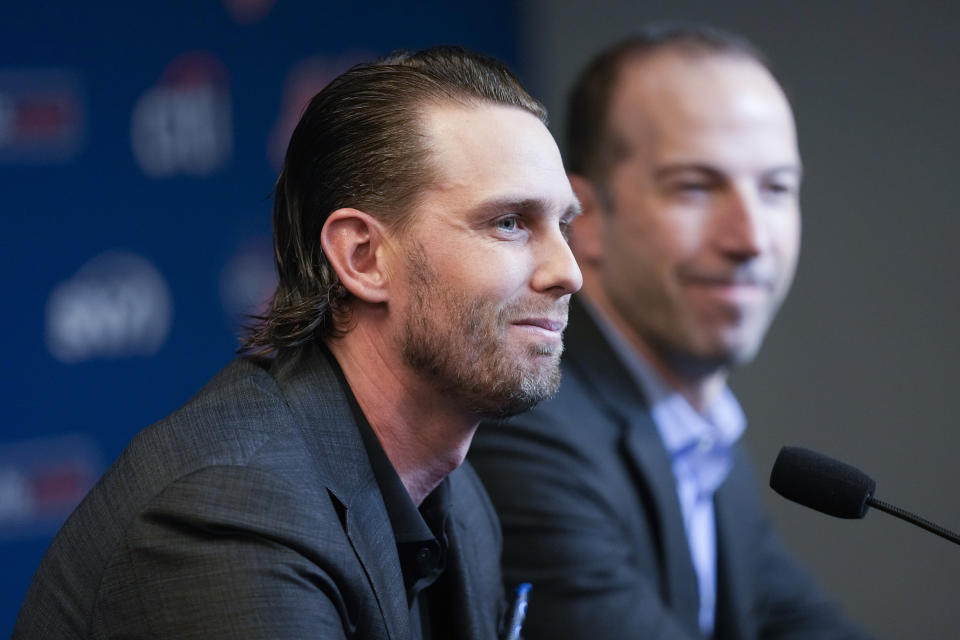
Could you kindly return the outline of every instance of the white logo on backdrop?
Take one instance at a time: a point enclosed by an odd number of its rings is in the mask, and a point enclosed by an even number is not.
[[[217,59],[203,52],[183,55],[169,65],[159,83],[140,98],[133,110],[131,125],[131,141],[133,153],[140,167],[147,175],[157,178],[181,174],[199,176],[210,175],[224,166],[232,153],[233,141],[231,107],[226,71]]]
[[[108,251],[96,257],[82,267],[75,276],[57,286],[49,297],[46,312],[47,346],[52,356],[61,362],[72,363],[99,357],[125,357],[155,354],[165,342],[170,332],[173,311],[170,290],[162,274],[146,259],[136,254],[119,251]]]
[[[22,520],[26,519],[26,514],[31,510],[33,502],[29,486],[22,473],[12,467],[2,467],[0,471],[0,522]]]

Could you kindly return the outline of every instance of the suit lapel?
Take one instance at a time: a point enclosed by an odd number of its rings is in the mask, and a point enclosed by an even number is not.
[[[397,545],[376,480],[372,476],[364,488],[354,496],[351,504],[347,505],[346,518],[346,533],[357,556],[363,566],[384,616],[389,636],[395,640],[406,640],[410,638],[410,622],[404,583],[397,553]]]
[[[752,543],[753,538],[744,534],[745,518],[737,509],[741,496],[741,486],[732,473],[718,490],[714,499],[717,528],[717,556],[718,560],[717,613],[715,637],[719,640],[734,639],[749,640],[756,637],[755,628],[744,623],[749,620],[756,619],[756,614],[750,610],[750,599],[749,568],[743,565],[743,559],[756,550],[743,547]],[[738,460],[734,466],[735,471],[741,464]],[[740,456],[739,449],[735,455]]]
[[[456,638],[467,640],[486,640],[497,637],[497,626],[503,614],[502,582],[498,561],[499,552],[498,531],[499,524],[494,519],[491,505],[482,503],[475,492],[480,491],[479,481],[467,463],[449,475],[445,487],[450,497],[450,512],[444,526],[448,553],[445,574],[450,582],[445,583],[453,593],[453,627]]]
[[[691,559],[671,466],[655,426],[647,415],[632,420],[625,438],[625,448],[628,459],[634,464],[634,471],[642,477],[650,501],[656,514],[651,520],[658,527],[657,538],[660,549],[662,579],[665,586],[662,590],[671,607],[691,632],[699,633],[699,594],[696,576]]]
[[[389,639],[394,640],[410,640],[410,621],[396,543],[385,506],[350,406],[325,349],[314,346],[297,357],[280,357],[270,370],[298,419],[303,438],[327,485],[327,489],[342,508],[345,532],[365,572],[380,607]]]
[[[624,455],[637,479],[637,483],[648,509],[646,516],[654,526],[659,552],[662,596],[692,633],[699,634],[698,612],[699,594],[696,576],[690,557],[671,464],[648,408],[631,375],[586,310],[575,296],[570,309],[570,323],[567,331],[568,359],[571,365],[581,370],[585,380],[612,419],[623,425],[622,442]]]
[[[454,619],[457,626],[457,637],[470,639],[490,637],[493,630],[489,630],[486,634],[482,631],[483,619],[481,611],[472,604],[484,601],[475,593],[472,563],[466,559],[462,545],[465,537],[462,532],[460,523],[455,517],[451,517],[447,523],[446,531],[448,540],[448,565],[446,571],[449,571],[454,584],[455,594],[455,612]]]

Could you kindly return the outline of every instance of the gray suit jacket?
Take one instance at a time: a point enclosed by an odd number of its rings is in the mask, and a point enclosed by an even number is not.
[[[504,533],[504,573],[507,583],[532,582],[525,637],[529,640],[560,638],[620,640],[700,638],[697,619],[699,597],[670,462],[648,409],[629,373],[576,298],[571,308],[561,387],[555,398],[506,423],[481,425],[469,454],[500,515]],[[783,550],[760,504],[755,480],[743,451],[737,448],[734,468],[715,496],[718,543],[718,596],[715,639],[746,640],[761,638],[861,638]]]
[[[178,412],[138,434],[61,529],[38,570],[16,623],[13,638],[341,638],[410,640],[409,611],[393,532],[358,429],[335,373],[322,350],[313,349],[301,357],[280,359],[268,370],[242,359],[235,360]],[[448,571],[452,571],[458,638],[495,639],[504,602],[499,570],[500,531],[491,505],[473,471],[466,465],[448,476],[454,508],[448,521]]]

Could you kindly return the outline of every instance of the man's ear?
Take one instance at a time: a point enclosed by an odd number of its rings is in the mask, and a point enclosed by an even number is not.
[[[372,216],[360,210],[342,207],[329,215],[321,231],[321,242],[324,253],[345,288],[358,299],[373,303],[385,302],[388,297],[387,285],[388,281],[384,252],[384,226]]]
[[[570,229],[571,245],[578,261],[593,264],[597,263],[602,259],[604,252],[604,228],[607,222],[608,213],[604,209],[604,201],[596,185],[584,176],[572,173],[568,175],[572,188],[582,207],[582,214],[572,221]]]

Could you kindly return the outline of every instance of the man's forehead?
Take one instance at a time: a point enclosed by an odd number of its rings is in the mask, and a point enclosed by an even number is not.
[[[745,154],[762,152],[778,162],[798,160],[795,129],[792,112],[783,91],[769,72],[757,62],[744,56],[724,54],[715,55],[662,52],[637,59],[625,61],[621,69],[608,114],[608,133],[626,147],[622,152],[628,154],[643,148],[652,153],[667,147],[675,151],[685,148],[694,153],[738,145]],[[725,148],[724,154],[733,154],[737,149]]]
[[[557,146],[548,130],[536,116],[520,108],[486,103],[472,105],[434,105],[423,111],[423,129],[433,174],[425,190],[429,192],[456,192],[459,197],[468,199],[478,206],[485,202],[540,203],[544,206],[566,208],[573,199]]]
[[[637,119],[661,118],[674,114],[704,117],[721,112],[721,108],[735,105],[775,112],[792,120],[792,110],[780,86],[767,69],[758,62],[743,55],[694,53],[665,50],[643,56],[627,59],[621,64],[611,98],[608,116],[612,124],[623,124],[624,118]]]
[[[487,160],[499,155],[521,152],[530,161],[537,162],[545,159],[543,149],[556,146],[548,130],[536,116],[519,107],[478,101],[470,104],[447,102],[426,105],[421,114],[422,130],[428,149],[442,163],[456,162],[451,167],[470,164],[472,160]],[[528,145],[518,145],[517,141],[523,141]]]

